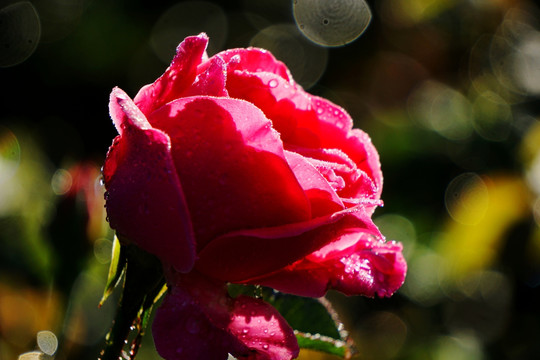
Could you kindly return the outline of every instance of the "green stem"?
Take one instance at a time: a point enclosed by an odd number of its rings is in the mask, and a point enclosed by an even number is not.
[[[165,282],[161,264],[158,259],[134,246],[128,246],[126,250],[127,254],[127,259],[125,273],[125,280],[122,295],[112,327],[106,338],[105,346],[101,353],[100,360],[115,360],[129,358],[133,358],[137,352],[145,328],[147,324],[141,322],[140,315],[146,316],[145,311],[150,311],[156,297],[162,289]],[[137,335],[130,347],[130,355],[123,354],[124,347],[128,342],[129,336],[133,328],[136,323]]]

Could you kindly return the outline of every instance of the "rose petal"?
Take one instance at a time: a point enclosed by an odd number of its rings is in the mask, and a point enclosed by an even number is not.
[[[368,237],[363,234],[343,234],[343,238],[323,249],[271,275],[251,280],[250,282],[274,288],[281,291],[301,296],[318,297],[323,296],[330,287],[347,295],[356,295],[390,297],[404,282],[407,266],[402,254],[402,248],[400,244],[393,242],[388,243]],[[342,244],[349,244],[341,249]]]
[[[251,72],[268,72],[279,76],[286,81],[292,81],[292,77],[288,69],[283,62],[276,59],[268,50],[257,48],[248,48],[246,49],[240,48],[223,51],[215,56],[222,58],[228,65],[228,70],[231,71],[239,70]]]
[[[229,319],[228,306],[222,306],[218,309],[208,309],[208,298],[195,297],[186,290],[180,287],[171,287],[168,292],[163,302],[156,312],[152,327],[153,336],[156,349],[161,356],[168,360],[206,360],[210,359],[221,360],[228,359],[228,352],[243,353],[249,353],[249,349],[232,334],[226,330],[227,323],[219,319],[212,321],[217,312],[223,318]],[[213,295],[212,300],[219,304],[217,296]]]
[[[299,353],[299,349],[297,341],[292,329],[278,311],[270,305],[262,300],[244,296],[240,296],[234,300],[234,304],[232,320],[227,329],[238,338],[243,344],[258,352],[254,359],[283,360],[296,358]],[[243,353],[231,353],[239,358]]]
[[[211,277],[231,282],[243,282],[259,276],[266,275],[293,263],[339,238],[345,232],[351,232],[371,234],[376,237],[382,236],[362,207],[357,207],[307,221],[283,226],[240,231],[234,232],[215,239],[199,252],[199,258],[195,267],[201,272]]]
[[[285,155],[288,162],[295,175],[311,203],[311,207],[312,217],[317,217],[327,215],[344,209],[344,205],[335,192],[323,176],[303,156],[286,150]]]
[[[272,120],[274,128],[281,133],[282,140],[286,143],[299,143],[303,145],[311,145],[316,148],[318,139],[313,134],[307,133],[298,125],[301,119],[298,115],[306,116],[302,112],[308,111],[310,104],[307,94],[300,88],[286,80],[269,72],[258,73],[254,73],[244,70],[231,71],[228,67],[227,89],[231,97],[244,99],[254,104],[262,110],[268,118]],[[316,121],[316,117],[312,116],[313,121]]]
[[[350,197],[354,197],[369,190],[371,187],[375,192],[374,199],[380,196],[382,189],[383,178],[378,153],[372,143],[370,138],[366,133],[359,129],[352,129],[352,120],[345,110],[324,98],[313,96],[312,102],[320,120],[329,125],[321,127],[324,135],[324,140],[321,145],[323,148],[334,148],[339,149],[346,153],[357,166],[362,171],[367,174],[367,178],[358,183],[356,189],[351,190]]]
[[[325,99],[310,95],[298,87],[293,85],[279,77],[269,73],[255,73],[239,70],[233,71],[229,70],[227,84],[228,91],[231,97],[241,98],[253,103],[263,111],[268,118],[272,120],[274,128],[279,131],[286,148],[304,155],[299,149],[338,149],[354,162],[363,175],[358,177],[353,183],[345,183],[347,187],[340,196],[348,198],[354,198],[361,195],[373,199],[378,199],[382,190],[382,176],[378,154],[368,135],[358,129],[352,129],[352,120],[345,110]]]
[[[172,153],[186,197],[195,230],[199,249],[214,238],[234,230],[275,226],[303,221],[311,217],[310,203],[285,159],[279,134],[272,129],[270,122],[259,109],[242,100],[199,96],[179,99],[164,106],[150,116],[151,123],[170,135],[173,148]]]
[[[193,271],[188,275],[169,274],[170,287],[165,300],[157,311],[153,326],[153,332],[156,348],[161,356],[169,360],[192,359],[226,359],[228,352],[241,359],[266,360],[288,360],[298,356],[299,348],[293,331],[283,318],[273,307],[261,300],[243,296],[233,299],[228,296],[224,283],[209,279]]]
[[[225,87],[226,79],[226,64],[220,57],[213,57],[205,63],[205,67],[203,71],[199,73],[191,87],[182,95],[185,97],[198,95],[221,96],[229,96]]]
[[[164,74],[153,83],[145,86],[141,89],[135,97],[134,101],[144,114],[147,115],[164,104],[181,96],[191,86],[197,75],[197,66],[202,62],[205,57],[205,52],[208,42],[208,38],[206,34],[202,33],[197,36],[186,37],[177,48],[176,53],[171,64],[167,69]]]
[[[110,224],[122,237],[136,244],[143,249],[157,256],[162,260],[171,264],[179,271],[184,272],[191,270],[195,259],[195,242],[189,214],[181,187],[170,152],[170,141],[168,136],[160,131],[152,128],[144,116],[124,92],[116,87],[111,94],[110,108],[112,117],[121,135],[116,138],[107,155],[103,170],[105,185],[107,190],[106,205]]]
[[[288,150],[297,152],[313,165],[328,182],[333,189],[346,205],[351,206],[361,203],[372,203],[373,212],[376,207],[382,205],[378,201],[382,188],[382,175],[375,179],[357,166],[357,164],[349,158],[345,152],[339,149],[331,148],[318,148],[314,149],[310,148],[289,146]],[[342,147],[346,146],[347,140],[343,140]],[[380,175],[380,167],[378,171]],[[380,182],[377,185],[376,181]]]

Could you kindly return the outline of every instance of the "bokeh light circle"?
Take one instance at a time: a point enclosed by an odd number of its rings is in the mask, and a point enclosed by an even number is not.
[[[483,179],[478,175],[474,173],[465,173],[458,176],[451,181],[448,186],[445,193],[445,204],[449,215],[457,222],[467,225],[475,225],[481,221],[489,205],[489,195],[487,186]]]
[[[338,1],[318,0],[293,0],[293,7],[294,18],[299,29],[307,38],[320,45],[333,47],[347,44],[355,40],[365,31],[371,20],[372,16],[369,6],[364,0],[342,0]]]
[[[176,4],[164,12],[155,24],[151,34],[150,43],[152,48],[157,56],[165,63],[170,63],[176,48],[183,39],[188,36],[196,35],[202,32],[207,33],[211,40],[208,45],[208,50],[209,55],[213,55],[222,49],[225,43],[227,36],[228,22],[226,14],[221,7],[213,3],[202,1],[187,1]]]
[[[58,340],[55,334],[50,331],[40,331],[37,335],[37,343],[40,350],[44,353],[51,356],[56,352],[58,345]]]
[[[41,23],[37,12],[34,6],[28,1],[21,1],[9,5],[0,9],[0,49],[0,67],[9,67],[21,63],[31,56],[37,47],[41,34]]]
[[[473,125],[476,132],[485,139],[491,141],[503,141],[508,138],[512,129],[513,121],[513,117],[511,107],[503,98],[493,91],[486,90],[477,96],[473,104]]]
[[[450,140],[463,140],[469,138],[473,131],[473,126],[471,122],[473,115],[472,106],[466,97],[460,92],[444,84],[431,80],[426,81],[411,94],[408,100],[408,110],[411,117],[424,127],[428,129],[436,132],[440,135]]]
[[[374,219],[374,222],[387,239],[388,240],[395,240],[401,242],[403,245],[403,252],[406,258],[411,254],[415,246],[416,240],[416,230],[414,224],[404,216],[396,214],[385,214]]]
[[[73,184],[73,179],[71,175],[68,170],[62,169],[57,169],[53,175],[51,181],[51,185],[53,192],[57,195],[63,195],[67,193],[71,188]]]
[[[28,352],[21,354],[18,358],[18,360],[44,360],[46,359],[46,355],[43,352],[39,351],[31,351],[33,352]]]
[[[295,26],[291,24],[279,24],[272,25],[258,32],[250,41],[250,46],[262,48],[269,50],[278,60],[282,61],[287,65],[295,80],[307,90],[317,82],[324,72],[326,68],[328,57],[328,53],[327,49],[317,46],[305,39]]]

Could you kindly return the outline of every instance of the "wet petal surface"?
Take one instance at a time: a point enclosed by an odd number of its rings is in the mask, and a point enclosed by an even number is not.
[[[198,248],[202,249],[207,243],[217,237],[234,230],[267,227],[304,221],[310,218],[310,203],[285,158],[281,140],[261,111],[245,101],[227,98],[199,97],[179,99],[164,106],[150,116],[153,125],[161,129],[171,137],[173,157],[187,200],[197,238]]]
[[[117,137],[109,150],[103,171],[106,190],[106,206],[111,227],[117,231],[120,237],[136,244],[143,249],[157,256],[162,260],[173,265],[178,271],[185,272],[192,269],[195,258],[195,242],[190,217],[184,197],[183,190],[178,179],[170,151],[170,141],[168,136],[160,131],[152,128],[144,116],[124,92],[116,88],[111,95],[111,115],[121,134]]]

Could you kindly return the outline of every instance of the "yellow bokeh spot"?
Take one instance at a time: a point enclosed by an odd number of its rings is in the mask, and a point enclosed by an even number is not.
[[[462,205],[454,210],[453,218],[463,219],[477,212],[483,213],[482,217],[473,223],[460,222],[453,219],[448,220],[444,232],[440,237],[436,250],[444,262],[446,279],[451,281],[458,280],[474,271],[485,269],[492,265],[502,245],[504,235],[511,226],[530,213],[529,202],[529,195],[526,185],[519,177],[507,175],[492,176],[490,179],[484,178],[485,189],[481,188],[488,193],[480,196],[475,190],[463,192],[459,201]],[[483,198],[487,195],[489,199],[488,203],[477,200]]]

